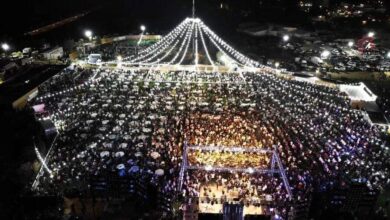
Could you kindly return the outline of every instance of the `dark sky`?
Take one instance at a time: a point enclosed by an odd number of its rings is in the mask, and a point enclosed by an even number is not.
[[[99,8],[86,17],[55,31],[35,38],[39,38],[43,40],[57,38],[75,38],[82,37],[83,28],[89,28],[93,29],[95,33],[101,35],[118,33],[119,34],[136,32],[141,23],[147,25],[149,32],[156,33],[161,33],[172,28],[186,17],[191,16],[191,10],[192,0],[12,0],[2,2],[2,11],[0,14],[0,41],[14,42],[27,41],[31,40],[23,38],[23,33],[39,27],[88,10]],[[298,0],[197,0],[197,15],[213,27],[219,28],[223,31],[224,27],[235,29],[238,23],[245,21],[276,22],[293,22],[300,24],[308,20],[294,8],[297,4]],[[221,2],[227,2],[230,7],[229,11],[218,10]],[[244,12],[251,12],[251,17],[245,17],[241,14]],[[339,0],[330,0],[336,3],[342,2]],[[262,7],[258,6],[260,1],[262,2]],[[384,1],[390,4],[390,1]]]
[[[100,7],[104,8],[105,13],[100,12],[98,16],[111,16],[104,19],[116,21],[123,19],[132,19],[141,18],[163,20],[167,18],[180,15],[186,8],[191,6],[191,0],[14,0],[6,2],[0,14],[0,35],[9,34],[21,33],[32,29],[79,13],[85,11]]]
[[[140,23],[148,26],[148,32],[153,33],[163,33],[171,29],[179,23],[186,17],[191,16],[192,0],[61,0],[14,0],[8,2],[0,14],[0,42],[5,41],[15,45],[20,45],[19,49],[34,41],[41,41],[37,44],[47,41],[52,42],[54,39],[54,44],[60,44],[63,39],[76,39],[82,37],[82,33],[85,28],[89,28],[93,30],[96,35],[124,34],[138,32]],[[296,0],[196,0],[197,15],[203,19],[208,24],[221,30],[235,29],[238,23],[244,20],[241,11],[252,11],[256,19],[269,20],[270,16],[277,19],[285,17],[282,11],[275,8],[282,6],[292,6]],[[24,37],[23,33],[30,31],[34,29],[54,22],[95,8],[99,8],[89,15],[77,21],[55,30],[48,33],[31,38]],[[263,6],[274,8],[275,11],[267,10],[261,14],[256,11],[260,1],[263,1]],[[228,3],[230,7],[228,11],[220,10],[219,6],[222,2]]]
[[[15,33],[39,26],[51,21],[57,20],[80,12],[87,9],[92,8],[93,5],[101,5],[102,3],[108,1],[100,0],[12,0],[3,2],[6,6],[2,7],[2,12],[0,13],[1,19],[1,33]],[[114,1],[118,0],[109,0]]]
[[[191,14],[191,6],[192,0],[10,0],[6,0],[3,4],[0,15],[1,21],[0,35],[6,33],[13,34],[40,26],[59,19],[79,13],[85,10],[89,10],[97,6],[102,6],[113,11],[115,11],[119,14],[124,13],[121,17],[125,18],[127,14],[129,18],[152,18],[164,20],[170,17],[178,17],[184,14]],[[221,2],[229,2],[230,6],[253,9],[252,5],[258,5],[259,0],[197,0],[198,10],[205,12],[210,8],[217,8]],[[266,5],[276,5],[280,4],[293,5],[296,0],[260,0]]]
[[[2,13],[0,13],[0,41],[12,42],[29,41],[23,37],[23,33],[30,31],[34,29],[86,11],[93,10],[91,14],[77,21],[58,29],[49,34],[40,35],[39,38],[46,39],[55,36],[65,38],[78,38],[76,32],[81,32],[85,28],[92,28],[96,34],[105,34],[123,32],[130,32],[141,23],[152,21],[150,25],[169,24],[177,23],[184,18],[190,8],[190,0],[61,0],[14,0],[6,3],[6,6],[2,7]],[[161,26],[161,28],[170,28],[173,26],[167,27]],[[153,30],[151,25],[149,30]]]

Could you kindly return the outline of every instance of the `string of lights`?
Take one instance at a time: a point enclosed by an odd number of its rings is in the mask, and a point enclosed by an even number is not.
[[[221,47],[216,43],[214,39],[209,37],[209,39],[216,48],[222,53],[224,53],[222,54],[228,58],[228,59],[233,60],[235,60],[231,57],[226,53],[225,52],[222,48],[221,50]],[[203,25],[201,23],[201,28],[205,29],[204,28]],[[205,30],[205,32],[207,36],[207,32]]]
[[[158,47],[143,55],[135,58],[135,59],[130,60],[131,63],[138,63],[139,61],[144,59],[150,56],[158,55],[162,53],[162,51],[163,51],[170,46],[173,41],[177,39],[177,37],[178,36],[175,35],[171,36],[162,44]],[[179,33],[178,31],[177,33]],[[180,30],[181,32],[181,29]]]
[[[35,145],[35,149],[34,149],[38,159],[39,160],[41,164],[44,168],[50,175],[51,179],[53,176],[52,171],[50,170],[45,161],[42,157],[39,151]]]
[[[182,63],[185,58],[185,57],[187,54],[188,49],[190,45],[192,37],[193,37],[193,32],[195,25],[195,23],[193,19],[192,20],[192,24],[191,28],[189,32],[189,37],[190,37],[187,42],[184,52],[178,64],[179,66]]]
[[[150,65],[161,64],[174,65],[178,65],[182,64],[187,55],[188,49],[192,42],[193,46],[194,60],[193,62],[195,66],[199,65],[199,44],[202,43],[208,61],[214,68],[215,62],[211,57],[209,48],[207,48],[206,39],[210,41],[212,45],[216,47],[223,55],[222,59],[225,59],[222,62],[229,65],[234,64],[240,67],[249,68],[261,68],[267,72],[281,72],[281,69],[275,69],[271,67],[265,66],[256,61],[255,61],[239,52],[222,39],[198,18],[187,18],[177,26],[170,32],[156,43],[141,51],[139,56],[132,59],[126,58],[121,61],[122,66],[130,66],[135,64]],[[170,60],[166,62],[162,62],[168,57],[169,57],[179,44],[181,45],[176,52],[175,56]],[[199,43],[199,36],[201,41]]]
[[[167,63],[169,64],[173,64],[178,57],[181,52],[182,51],[184,47],[188,40],[189,42],[190,38],[190,32],[189,30],[186,34],[186,36],[182,42],[182,43],[178,51],[174,57]]]
[[[201,27],[198,24],[197,28],[198,27],[201,39],[203,46],[204,49],[209,62],[210,62],[210,63],[214,68],[214,63],[210,56],[207,46],[205,42],[205,41]]]
[[[43,101],[44,100],[48,98],[52,98],[57,96],[60,95],[72,92],[76,90],[79,90],[99,81],[100,81],[100,78],[94,79],[93,77],[88,80],[88,81],[76,86],[59,91],[52,93],[47,94],[43,96],[37,98],[37,100]]]
[[[152,60],[157,57],[157,53],[156,56],[153,56],[153,59],[148,59],[144,61],[143,62],[143,63],[154,64],[159,63],[171,54],[171,53],[183,39],[184,35],[185,37],[188,31],[189,31],[190,25],[186,25],[183,30],[174,42],[175,42],[165,53],[162,57],[156,59],[158,60],[154,61]],[[160,51],[163,52],[164,52],[164,50]],[[161,54],[160,52],[159,54]]]
[[[157,42],[149,47],[146,48],[140,51],[140,54],[148,53],[155,49],[157,47],[164,43],[165,43],[166,39],[167,39],[180,29],[182,27],[185,25],[187,25],[188,21],[186,18],[183,22],[182,22],[170,32],[165,36],[162,38]]]
[[[179,38],[171,48],[166,52],[164,56],[158,59],[156,60],[158,61],[152,62],[150,63],[153,64],[159,63],[171,54],[171,53],[176,47],[180,42],[183,37],[184,37],[188,30],[189,25],[188,25],[184,32],[182,32],[180,36],[179,37]]]
[[[205,30],[206,36],[207,34],[209,38],[214,40],[214,42],[219,43],[226,51],[228,53],[233,57],[241,64],[245,66],[248,66],[253,67],[253,63],[255,63],[256,62],[252,60],[247,57],[246,57],[236,50],[229,45],[217,35],[207,26],[202,22],[201,23],[202,28]]]
[[[173,46],[177,44],[174,44],[172,47],[172,43],[176,41],[180,41],[180,37],[178,38],[173,38],[173,40],[167,43],[164,47],[157,51],[153,54],[152,55],[152,56],[144,60],[140,60],[139,63],[148,63],[155,58],[164,52],[168,47],[173,48],[175,47]],[[183,32],[182,29],[180,34],[183,33],[187,32],[186,31],[186,30]]]
[[[173,41],[173,40],[177,39],[177,37],[183,29],[187,24],[188,23],[186,20],[183,22],[159,41],[151,46],[140,52],[141,56],[136,57],[136,58],[129,61],[129,62],[134,63],[145,58],[153,55],[158,51],[163,51],[162,47],[163,48],[167,48]]]

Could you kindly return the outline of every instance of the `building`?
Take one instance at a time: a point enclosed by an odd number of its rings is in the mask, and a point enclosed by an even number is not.
[[[56,60],[62,57],[63,57],[64,53],[63,48],[61,47],[57,47],[50,49],[43,52],[42,54],[44,59],[51,60]]]
[[[352,107],[359,108],[364,108],[368,105],[376,105],[376,101],[377,97],[363,82],[356,84],[345,84],[339,85],[340,91],[346,93],[350,99]]]
[[[87,63],[90,64],[97,64],[101,62],[102,60],[102,55],[100,54],[91,54],[88,56],[88,60]]]

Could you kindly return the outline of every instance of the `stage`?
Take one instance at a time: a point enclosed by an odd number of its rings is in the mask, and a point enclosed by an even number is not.
[[[205,213],[222,214],[223,210],[223,204],[221,201],[224,196],[222,192],[224,191],[226,196],[226,201],[234,201],[238,198],[239,192],[235,189],[229,191],[226,187],[218,186],[218,188],[216,184],[212,183],[213,184],[208,184],[200,186],[201,190],[200,193],[201,196],[199,200],[199,213]],[[257,206],[244,204],[244,215],[260,215],[264,214],[263,209],[261,205]],[[259,205],[264,199],[259,198],[261,197],[265,198],[265,195],[260,196],[256,195],[250,198],[253,201],[258,201]],[[205,186],[208,190],[208,194],[211,201],[207,202],[206,196],[204,198],[205,192]],[[211,202],[215,197],[220,202],[213,204]],[[210,192],[211,189],[211,194]]]

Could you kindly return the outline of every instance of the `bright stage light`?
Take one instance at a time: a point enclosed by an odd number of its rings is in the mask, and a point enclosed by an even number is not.
[[[368,34],[368,38],[369,37],[371,38],[375,36],[375,33],[373,32],[369,32]]]
[[[354,43],[353,41],[349,41],[348,44],[349,47],[351,47],[355,44]]]
[[[141,24],[140,29],[143,33],[146,29],[147,28],[143,25],[142,26]]]

